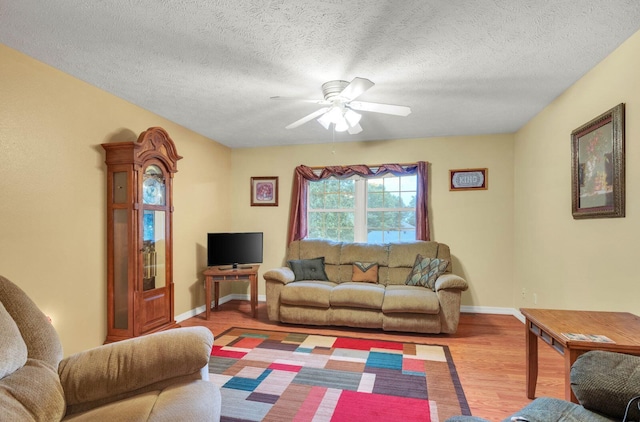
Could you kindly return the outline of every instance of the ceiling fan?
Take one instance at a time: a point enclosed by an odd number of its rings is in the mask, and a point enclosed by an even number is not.
[[[359,123],[362,116],[355,111],[373,112],[401,116],[408,116],[411,112],[410,107],[396,105],[357,101],[356,98],[375,85],[371,80],[357,77],[350,82],[339,80],[328,81],[322,85],[324,100],[304,99],[275,96],[270,98],[276,100],[285,100],[316,103],[325,106],[288,125],[285,129],[292,129],[316,118],[321,125],[328,130],[333,123],[335,131],[340,132],[347,131],[351,134],[361,133],[362,129]]]

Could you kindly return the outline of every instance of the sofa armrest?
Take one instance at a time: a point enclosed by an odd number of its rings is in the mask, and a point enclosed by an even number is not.
[[[295,276],[293,272],[289,267],[285,267],[278,268],[272,269],[264,273],[263,276],[266,281],[275,281],[283,283],[281,284],[286,284],[295,280]]]
[[[443,274],[438,277],[435,284],[435,291],[446,289],[457,289],[465,292],[468,288],[468,283],[462,278],[458,276],[453,274],[447,273],[448,274]]]
[[[570,373],[571,388],[579,402],[584,408],[619,419],[623,418],[627,404],[633,397],[640,395],[640,357],[619,353],[604,351],[590,351],[578,357],[572,366]]]
[[[75,354],[64,359],[60,363],[58,370],[68,405],[97,401],[134,391],[162,381],[198,373],[208,364],[213,344],[213,335],[210,330],[204,327],[187,327],[174,329],[145,336],[109,344]]]

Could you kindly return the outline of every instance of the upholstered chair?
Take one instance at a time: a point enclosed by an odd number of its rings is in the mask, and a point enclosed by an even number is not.
[[[213,341],[213,334],[204,327],[180,328],[98,347],[63,358],[63,350],[57,333],[47,318],[20,288],[4,277],[0,278],[0,420],[5,421],[153,421],[217,421],[220,417],[220,391],[208,378],[207,368]]]

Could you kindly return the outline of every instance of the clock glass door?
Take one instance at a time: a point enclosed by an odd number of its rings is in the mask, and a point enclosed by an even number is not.
[[[142,318],[147,330],[156,325],[166,323],[170,315],[170,297],[168,287],[167,241],[168,237],[167,224],[167,204],[166,197],[167,191],[164,173],[158,165],[153,164],[146,167],[143,174],[142,193],[143,200],[142,215],[142,246],[141,250],[142,256]]]

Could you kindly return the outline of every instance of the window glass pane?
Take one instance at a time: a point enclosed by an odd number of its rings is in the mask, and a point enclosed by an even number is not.
[[[349,192],[350,193],[355,193],[355,181],[350,179],[346,180],[341,180],[340,183],[340,190],[345,193]]]
[[[403,205],[400,200],[400,198],[397,192],[385,192],[384,195],[384,207],[387,208],[392,208],[403,207]]]
[[[324,238],[331,240],[339,240],[339,230],[336,228],[330,228],[332,229],[327,229]]]
[[[381,192],[375,192],[375,193],[370,191],[367,196],[367,207],[370,208],[383,208],[384,206],[384,194]]]
[[[340,196],[337,194],[333,193],[331,194],[326,194],[325,197],[325,209],[334,209],[339,208],[339,202]]]
[[[314,195],[318,194],[322,194],[324,191],[324,183],[323,181],[319,181],[317,182],[309,182],[309,192]]]
[[[345,209],[351,209],[355,207],[355,196],[351,193],[344,193],[340,195],[340,208]]]
[[[367,215],[367,227],[371,229],[382,229],[383,227],[383,223],[384,213],[382,212],[368,212]]]
[[[401,212],[401,227],[404,228],[410,228],[414,230],[415,230],[416,220],[416,212],[414,211],[403,211],[405,212]]]
[[[335,179],[326,179],[328,180],[324,181],[325,185],[325,191],[330,193],[334,193],[339,192],[340,182],[339,180]]]
[[[324,209],[324,195],[321,193],[317,195],[310,195],[310,200],[308,201],[308,205],[310,209]]]
[[[415,208],[416,204],[416,192],[402,192],[400,194],[402,206]]]
[[[401,190],[406,191],[417,191],[417,177],[416,175],[412,175],[410,176],[401,176],[400,178],[400,182]]]
[[[309,237],[351,242],[355,241],[382,242],[415,240],[415,211],[417,179],[415,175],[399,177],[388,175],[384,177],[368,179],[354,177],[349,179],[329,179],[309,183],[308,214]]]
[[[354,242],[355,240],[354,231],[351,229],[346,229],[341,231],[341,236],[340,241],[347,242]]]
[[[384,190],[387,191],[399,191],[400,189],[400,179],[397,177],[387,177],[383,179],[384,181]]]

